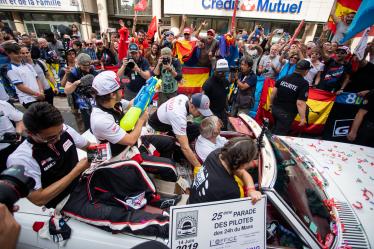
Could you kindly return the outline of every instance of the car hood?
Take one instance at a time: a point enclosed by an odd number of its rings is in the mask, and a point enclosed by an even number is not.
[[[343,143],[310,139],[290,137],[279,137],[284,141],[302,157],[306,160],[309,160],[316,167],[323,179],[327,184],[325,190],[329,198],[334,198],[336,203],[342,203],[350,207],[356,215],[360,224],[365,232],[371,246],[374,246],[374,210],[374,196],[370,193],[374,193],[374,148]],[[364,193],[368,194],[366,198]]]

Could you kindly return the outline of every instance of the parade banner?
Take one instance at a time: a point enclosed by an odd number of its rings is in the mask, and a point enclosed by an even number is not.
[[[325,91],[317,89],[309,89],[309,94],[307,102],[307,123],[309,124],[303,127],[299,127],[300,119],[299,115],[296,116],[295,120],[292,125],[292,132],[297,133],[302,133],[315,134],[317,135],[322,134],[325,124],[329,116],[329,114],[334,104],[335,99],[336,95]],[[272,116],[269,108],[270,104],[270,97],[275,84],[275,80],[266,77],[264,84],[263,89],[260,100],[259,106],[255,120],[260,124],[262,124],[263,118],[268,118],[272,124],[273,122]]]
[[[202,86],[209,77],[210,68],[200,67],[182,67],[182,73],[183,77],[181,82],[178,88],[178,93],[189,94],[197,93],[201,92],[202,88]]]
[[[326,140],[341,142],[349,142],[346,137],[348,134],[351,126],[353,122],[354,118],[362,103],[364,99],[355,93],[350,93],[344,92],[337,96],[334,104],[332,109],[326,122],[325,127],[323,134],[323,139]]]
[[[169,240],[171,249],[204,249],[209,248],[224,249],[246,249],[250,248],[257,249],[266,249],[266,232],[265,228],[266,222],[266,195],[254,205],[252,204],[250,198],[244,198],[229,200],[171,207],[170,214]]]

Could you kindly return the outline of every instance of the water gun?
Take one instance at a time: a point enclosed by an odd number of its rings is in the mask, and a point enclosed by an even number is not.
[[[160,87],[161,85],[162,80],[155,78],[157,77],[152,77],[147,80],[147,81],[145,85],[141,88],[134,100],[134,103],[132,107],[128,110],[124,116],[120,121],[120,127],[126,131],[130,131],[133,130],[140,116],[145,110],[149,105],[156,91],[156,88]]]

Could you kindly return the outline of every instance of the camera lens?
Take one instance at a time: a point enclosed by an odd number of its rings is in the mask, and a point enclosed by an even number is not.
[[[0,176],[0,203],[4,203],[10,210],[12,210],[14,203],[18,201],[18,199],[25,197],[29,194],[30,190],[34,188],[35,184],[35,180],[32,178],[24,175],[24,166],[14,166],[9,168],[3,172]]]

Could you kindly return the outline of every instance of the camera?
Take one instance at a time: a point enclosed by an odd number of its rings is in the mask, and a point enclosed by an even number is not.
[[[6,143],[15,144],[19,143],[19,141],[20,135],[18,133],[14,132],[6,132],[2,135],[0,135],[0,143]]]
[[[163,65],[168,65],[170,62],[170,58],[168,57],[163,57],[162,62]]]
[[[230,67],[230,71],[231,73],[235,73],[239,71],[240,63],[239,59],[235,59],[233,62],[233,63]]]
[[[132,56],[129,56],[127,57],[128,63],[126,67],[130,68],[128,69],[133,69],[135,66],[135,62]]]
[[[0,202],[6,205],[11,212],[12,212],[14,203],[18,201],[21,198],[26,197],[29,193],[35,186],[35,181],[32,177],[25,176],[24,171],[24,167],[19,165],[7,169],[1,173],[0,178]]]
[[[89,98],[92,98],[93,91],[92,90],[92,83],[94,79],[94,77],[92,74],[88,74],[84,76],[80,79],[81,82],[77,87],[75,91],[78,95],[85,96]]]

